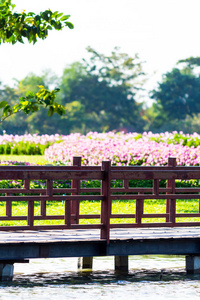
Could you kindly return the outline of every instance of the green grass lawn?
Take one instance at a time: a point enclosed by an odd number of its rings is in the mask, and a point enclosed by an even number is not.
[[[10,155],[0,155],[0,161],[12,161],[23,162],[27,162],[35,164],[44,165],[44,164],[48,164],[48,162],[45,158],[45,156],[41,155]]]

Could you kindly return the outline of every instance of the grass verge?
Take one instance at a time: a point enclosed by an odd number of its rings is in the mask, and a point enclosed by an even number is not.
[[[7,161],[18,162],[27,162],[33,164],[43,165],[48,164],[48,161],[46,160],[44,155],[0,155],[0,161],[3,162]]]

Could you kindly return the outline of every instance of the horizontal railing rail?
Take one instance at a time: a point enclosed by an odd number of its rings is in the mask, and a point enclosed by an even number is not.
[[[200,226],[200,185],[185,186],[179,184],[192,180],[196,182],[200,181],[200,167],[176,166],[176,158],[168,158],[168,166],[111,166],[111,161],[104,161],[101,166],[81,166],[81,157],[73,157],[73,166],[0,166],[0,183],[4,180],[19,182],[21,187],[5,188],[0,187],[0,230],[14,230],[67,229],[100,229],[100,238],[109,241],[111,228],[155,227]],[[90,203],[91,210],[84,213],[83,201]],[[119,212],[118,205],[121,200],[128,208]],[[147,210],[149,204],[153,206],[150,212]],[[60,187],[59,183],[65,183],[65,187]],[[181,208],[185,202],[186,209]],[[36,181],[39,185],[33,185]],[[54,211],[51,209],[54,203]]]

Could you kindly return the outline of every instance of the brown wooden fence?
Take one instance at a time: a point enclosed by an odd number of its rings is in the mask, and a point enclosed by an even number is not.
[[[200,167],[182,167],[176,166],[176,158],[168,158],[168,166],[123,166],[111,166],[110,161],[103,161],[101,166],[81,166],[81,157],[73,157],[73,166],[0,166],[0,180],[22,180],[24,184],[22,188],[0,188],[0,207],[6,210],[0,216],[0,230],[14,230],[69,229],[100,229],[100,237],[108,241],[111,228],[157,227],[194,226],[200,226],[200,187],[178,187],[178,181],[200,180]],[[93,214],[82,214],[80,210],[80,202],[84,200],[91,201],[91,205],[97,200],[100,204],[100,212]],[[112,213],[113,205],[117,206],[116,200],[127,200],[132,212],[128,212]],[[48,214],[48,208],[52,201],[58,201],[63,204],[63,214],[59,215],[55,212],[54,214]],[[16,205],[18,201],[22,201],[27,204],[27,213],[24,215],[15,214]],[[32,180],[45,181],[44,188],[32,188]],[[97,188],[84,187],[84,183],[95,179],[99,185]],[[147,202],[154,202],[154,213],[147,213],[145,208]],[[55,183],[63,180],[69,182],[69,187],[65,188],[57,188]],[[181,201],[187,201],[188,212],[178,210]],[[165,210],[160,213],[158,209],[161,203]],[[138,187],[132,187],[133,180],[137,182]],[[40,225],[40,221],[47,222],[46,225]],[[89,224],[82,224],[87,220]],[[60,224],[53,224],[53,222],[60,222]],[[142,180],[142,187],[139,186]],[[185,218],[183,223],[181,218]],[[21,225],[20,222],[26,223]]]

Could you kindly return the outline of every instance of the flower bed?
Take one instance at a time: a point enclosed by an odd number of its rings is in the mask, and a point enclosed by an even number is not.
[[[66,155],[66,148],[70,146],[69,155],[80,155],[84,154],[85,160],[85,164],[90,163],[99,164],[99,160],[106,159],[112,159],[113,163],[134,164],[138,161],[138,164],[146,163],[148,164],[151,159],[151,155],[147,161],[148,152],[144,157],[137,153],[135,155],[135,148],[133,151],[133,144],[139,151],[145,152],[146,147],[149,152],[149,147],[153,146],[153,154],[156,150],[156,144],[161,143],[157,148],[162,147],[166,148],[168,146],[162,146],[161,144],[170,145],[169,151],[176,154],[182,151],[178,145],[190,147],[191,149],[196,148],[196,151],[185,148],[186,153],[184,161],[180,161],[180,164],[186,164],[190,163],[187,158],[187,155],[193,161],[198,155],[198,148],[200,145],[200,135],[194,132],[192,135],[175,132],[170,133],[168,132],[158,134],[154,134],[151,132],[144,132],[143,134],[133,133],[122,133],[124,132],[116,133],[112,132],[102,133],[91,132],[84,136],[79,133],[75,133],[68,135],[61,135],[57,134],[53,135],[42,135],[40,136],[36,134],[14,135],[10,135],[4,134],[0,136],[0,154],[35,155],[44,155],[45,149],[54,144],[58,144],[62,142],[62,144],[51,147],[49,151],[46,151],[46,156],[52,161],[64,163],[70,161],[67,155],[67,159],[63,159],[63,155]],[[160,158],[153,158],[153,164],[161,163],[165,164],[165,159],[160,162]],[[122,147],[123,158],[119,151],[118,147]],[[117,157],[114,157],[113,151],[115,151]],[[173,148],[174,144],[179,148]],[[195,160],[195,164],[200,163]],[[112,147],[109,153],[108,149]],[[90,155],[86,152],[90,151]],[[104,155],[101,151],[105,151]],[[94,150],[99,147],[99,150]],[[165,151],[168,156],[167,149],[166,151]]]
[[[146,166],[155,165],[166,165],[169,156],[177,157],[177,165],[200,165],[200,146],[194,147],[195,146],[190,147],[179,144],[168,144],[163,142],[159,143],[148,139],[154,135],[152,134],[143,134],[142,138],[135,133],[127,134],[120,133],[116,134],[112,133],[103,134],[91,133],[89,135],[83,136],[79,134],[70,135],[67,140],[58,144],[54,144],[45,150],[45,156],[48,161],[61,164],[71,165],[73,156],[82,156],[82,165],[100,165],[103,160],[111,160],[113,165],[148,165]]]

